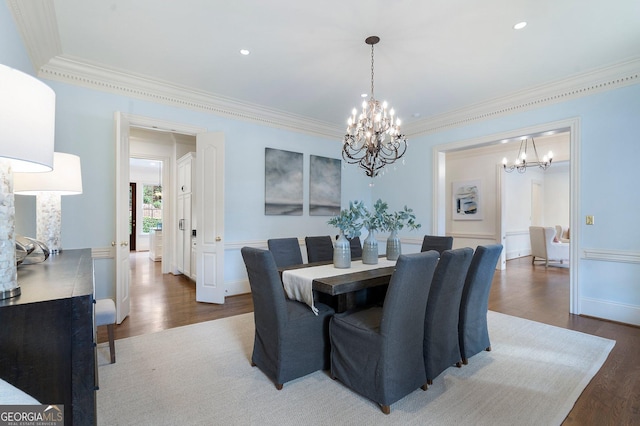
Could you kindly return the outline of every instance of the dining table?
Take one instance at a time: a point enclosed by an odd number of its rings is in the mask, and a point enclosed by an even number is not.
[[[392,261],[385,258],[380,258],[377,264],[363,264],[361,260],[351,261],[351,268],[335,268],[332,262],[317,262],[278,268],[288,298],[306,303],[316,312],[314,304],[314,291],[326,296],[322,298],[323,301],[328,299],[333,308],[339,313],[355,307],[356,303],[355,296],[357,291],[369,288],[377,288],[388,285],[395,268],[396,260]]]

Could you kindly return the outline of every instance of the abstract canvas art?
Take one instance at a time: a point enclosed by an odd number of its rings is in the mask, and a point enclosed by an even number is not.
[[[290,215],[301,216],[303,211],[303,154],[299,153],[269,148],[265,148],[265,215]]]
[[[310,159],[309,194],[309,216],[334,216],[339,214],[341,203],[341,160],[312,155],[311,154]]]
[[[461,181],[452,183],[452,199],[453,203],[452,208],[452,220],[482,220],[482,213],[480,194],[480,180],[473,180],[471,181]]]

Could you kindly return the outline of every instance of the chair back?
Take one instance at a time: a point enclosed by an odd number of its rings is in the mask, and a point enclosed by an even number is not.
[[[439,236],[425,235],[423,241],[421,252],[432,250],[438,251],[441,255],[446,250],[451,250],[453,243],[453,237],[449,236]]]
[[[459,324],[459,342],[463,363],[468,358],[490,347],[486,318],[487,316],[489,294],[497,263],[503,248],[501,244],[483,246],[477,246],[466,276],[460,307]]]
[[[537,257],[545,259],[547,258],[547,232],[545,228],[540,226],[530,226],[529,228],[531,249],[531,253],[534,258]],[[550,240],[552,240],[555,233],[555,229],[552,234]]]
[[[390,280],[383,306],[382,319],[379,332],[387,339],[389,344],[400,347],[402,341],[416,342],[422,339],[424,322],[425,309],[434,273],[438,262],[439,254],[433,251],[404,255],[400,255],[397,261],[395,270]]]
[[[290,238],[284,238],[270,239],[267,241],[269,250],[272,254],[278,268],[279,267],[284,267],[303,264],[302,255],[297,237],[292,237]]]
[[[254,318],[256,329],[263,328],[270,333],[279,330],[283,327],[287,320],[286,301],[286,297],[273,255],[270,251],[249,247],[242,247],[241,252],[246,268],[249,280],[254,306]]]
[[[312,263],[314,262],[333,261],[333,243],[330,236],[317,236],[305,237],[305,242],[308,258],[308,262]]]
[[[442,253],[435,271],[426,307],[425,318],[423,355],[425,359],[425,368],[428,380],[432,380],[447,368],[461,361],[458,334],[458,326],[461,297],[467,273],[473,254],[473,249],[467,247],[453,250],[446,250]]]

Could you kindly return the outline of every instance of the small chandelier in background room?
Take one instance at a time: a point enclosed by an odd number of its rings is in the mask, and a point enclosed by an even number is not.
[[[370,36],[364,42],[371,46],[371,93],[368,101],[363,101],[361,114],[357,115],[358,111],[354,108],[348,120],[348,125],[343,144],[342,157],[348,164],[357,164],[365,170],[367,176],[374,178],[383,167],[394,162],[403,156],[406,151],[407,145],[406,137],[400,131],[400,120],[396,117],[393,109],[387,110],[388,106],[386,102],[381,103],[374,98],[374,47],[381,39],[376,36]]]
[[[535,143],[533,138],[531,138],[532,142],[533,154],[535,157],[532,161],[527,160],[528,138],[521,141],[518,156],[512,165],[508,165],[506,156],[502,161],[504,170],[509,173],[516,169],[520,173],[525,173],[528,167],[538,167],[545,170],[552,164],[553,153],[550,150],[547,155],[543,156],[542,162],[540,160],[537,151]]]

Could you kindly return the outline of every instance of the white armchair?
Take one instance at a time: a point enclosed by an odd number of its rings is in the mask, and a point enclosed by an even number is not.
[[[569,243],[570,239],[569,228],[565,227],[560,226],[562,225],[557,225],[555,226],[556,230],[556,234],[555,237],[558,241],[559,242],[565,243]]]
[[[532,226],[529,227],[530,235],[532,258],[532,264],[537,260],[545,260],[545,266],[548,266],[549,261],[558,261],[562,264],[564,260],[569,260],[570,244],[568,243],[553,242],[557,230],[553,227],[548,227]]]

